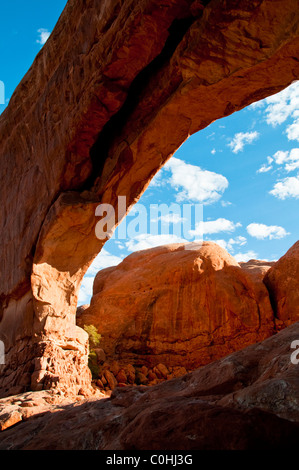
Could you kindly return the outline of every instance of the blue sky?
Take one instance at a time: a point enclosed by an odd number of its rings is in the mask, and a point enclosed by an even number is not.
[[[33,0],[24,1],[22,0],[12,0],[7,2],[1,1],[0,59],[0,80],[4,82],[5,86],[6,101],[10,98],[14,90],[31,65],[35,57],[43,45],[40,43],[47,38],[47,32],[51,32],[57,21],[67,2],[66,0],[53,0],[49,1]],[[4,110],[4,105],[0,105],[0,112]]]
[[[299,81],[282,92],[212,124],[187,140],[155,178],[139,201],[146,209],[150,220],[150,207],[154,204],[201,204],[203,208],[203,221],[199,228],[204,229],[204,239],[216,241],[240,261],[253,258],[275,260],[282,256],[298,239],[299,171]],[[0,113],[4,109],[13,91],[31,65],[35,57],[48,37],[67,2],[60,0],[48,2],[15,0],[2,6],[1,11],[3,20],[0,35],[0,48],[1,58],[0,79],[5,85],[5,104],[0,106]],[[108,241],[84,278],[79,297],[79,304],[88,303],[91,295],[93,279],[98,270],[118,263],[131,252],[175,241],[184,240],[184,236],[177,236],[183,221],[177,216],[173,217],[168,235],[166,219],[161,216],[158,234],[150,233],[149,227],[137,235],[119,240],[118,232]],[[138,213],[137,206],[122,224],[129,224]],[[197,227],[193,226],[195,241]],[[166,233],[161,233],[163,227]]]
[[[213,240],[234,256],[237,261],[247,261],[251,259],[277,260],[297,241],[299,224],[298,218],[299,200],[299,80],[283,91],[216,122],[189,138],[156,176],[144,194],[123,223],[128,227],[137,218],[139,204],[146,207],[148,227],[143,232],[120,240],[118,228],[84,277],[79,299],[80,304],[89,302],[94,276],[100,269],[117,264],[126,256],[135,251],[173,242],[185,241],[174,227],[183,229],[183,225],[178,215],[172,219],[174,223],[163,225],[163,216],[158,217],[160,220],[159,233],[154,235],[150,229],[150,221],[153,216],[149,208],[156,204],[199,204],[203,206],[203,222],[204,240]],[[193,226],[194,236],[191,241],[197,241],[196,226]]]

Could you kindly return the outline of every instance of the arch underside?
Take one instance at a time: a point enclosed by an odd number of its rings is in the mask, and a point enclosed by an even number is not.
[[[0,284],[0,338],[5,344],[6,364],[1,366],[0,395],[11,394],[29,389],[37,390],[55,387],[72,395],[89,386],[90,374],[87,365],[87,334],[74,324],[78,291],[84,274],[104,244],[95,237],[95,209],[99,203],[108,203],[117,208],[117,196],[127,196],[127,210],[138,200],[152,178],[188,137],[213,122],[281,90],[299,78],[298,2],[294,0],[274,0],[233,1],[215,0],[203,2],[187,0],[122,0],[90,1],[69,0],[52,34],[12,97],[9,105],[0,117],[1,199],[1,243],[2,274]]]

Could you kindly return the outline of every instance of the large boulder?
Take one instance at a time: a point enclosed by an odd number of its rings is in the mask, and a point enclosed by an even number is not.
[[[93,296],[90,307],[83,311],[77,319],[79,326],[94,324],[102,336],[101,345],[109,359],[116,357],[123,362],[153,366],[161,363],[167,366],[185,366],[188,370],[201,366],[241,348],[270,336],[274,331],[273,314],[267,289],[260,278],[259,282],[238,265],[235,259],[222,248],[212,242],[205,242],[201,245],[195,243],[166,245],[131,254],[120,265],[99,271],[95,279]]]
[[[299,320],[299,241],[297,241],[287,252],[283,257],[279,259],[267,273],[264,279],[264,281],[269,291],[272,305],[277,322],[282,328],[291,324]]]

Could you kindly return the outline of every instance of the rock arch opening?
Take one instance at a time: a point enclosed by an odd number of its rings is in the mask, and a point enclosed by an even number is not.
[[[287,214],[293,211],[292,200],[282,200],[273,191],[277,184],[277,173],[284,148],[285,168],[284,175],[296,175],[296,155],[292,153],[297,144],[285,136],[285,131],[294,121],[292,107],[299,90],[297,81],[282,92],[252,106],[214,123],[188,139],[174,155],[174,164],[171,160],[158,174],[135,206],[138,214],[146,212],[146,223],[128,235],[127,227],[135,219],[128,214],[126,227],[109,240],[85,277],[80,295],[77,325],[94,325],[102,336],[100,343],[95,349],[91,366],[95,382],[103,390],[132,383],[152,385],[185,373],[270,336],[280,328],[263,279],[266,273],[296,241],[296,224],[291,225]],[[195,234],[188,240],[183,238],[182,222],[183,216],[183,203],[193,204],[204,203],[205,240],[215,242],[201,249],[194,223],[187,228]],[[274,125],[278,117],[275,109],[284,104],[291,110],[278,128]],[[173,218],[177,228],[174,234],[169,225],[173,200],[182,200],[175,215],[182,219]],[[200,187],[201,178],[208,182],[209,175],[214,177],[204,192]],[[165,210],[151,215],[151,205],[161,207],[164,202]],[[151,217],[160,226],[151,233]],[[221,185],[224,173],[229,183],[224,189]],[[276,211],[269,211],[269,196]],[[294,163],[294,172],[290,173],[289,163]],[[273,175],[265,181],[265,174],[271,171]],[[197,176],[190,183],[190,172]],[[268,215],[268,226],[261,223]],[[191,183],[199,184],[195,193]],[[249,197],[254,182],[254,194]],[[245,206],[242,192],[247,196]],[[161,219],[167,221],[164,227],[161,223]],[[209,267],[208,258],[214,260]],[[194,264],[199,267],[194,274]]]
[[[15,92],[8,107],[0,117],[1,137],[1,167],[5,176],[1,187],[3,244],[1,248],[4,267],[1,283],[1,311],[0,338],[6,345],[6,364],[1,367],[0,388],[3,395],[26,389],[38,390],[53,387],[66,393],[75,394],[89,386],[90,376],[87,366],[87,335],[74,323],[79,286],[86,271],[102,245],[95,237],[95,208],[100,203],[108,203],[117,208],[117,195],[127,195],[128,207],[136,202],[155,174],[189,136],[216,120],[284,88],[298,78],[298,16],[297,1],[287,0],[282,6],[269,0],[244,2],[232,9],[226,2],[196,2],[179,0],[159,5],[153,1],[123,2],[115,19],[115,2],[106,2],[99,9],[98,2],[90,2],[89,9],[76,0],[70,0],[52,35]],[[145,69],[145,76],[136,101],[130,99],[129,113],[120,111],[134,92],[130,87]],[[113,125],[109,130],[105,148],[101,148],[104,129],[118,112],[118,133],[113,137]],[[163,57],[164,45],[168,54]]]

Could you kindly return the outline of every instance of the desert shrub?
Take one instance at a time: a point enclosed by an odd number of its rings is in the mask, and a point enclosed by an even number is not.
[[[88,333],[89,339],[89,344],[90,350],[88,360],[88,366],[90,370],[92,375],[92,379],[96,379],[99,377],[100,371],[100,367],[97,360],[97,355],[94,349],[96,347],[99,345],[101,338],[101,334],[99,334],[97,328],[93,325],[84,325],[84,330]]]
[[[101,338],[101,334],[99,334],[97,328],[93,325],[84,325],[84,330],[88,333],[89,339],[90,348],[93,349],[93,348],[98,346],[100,342]]]

